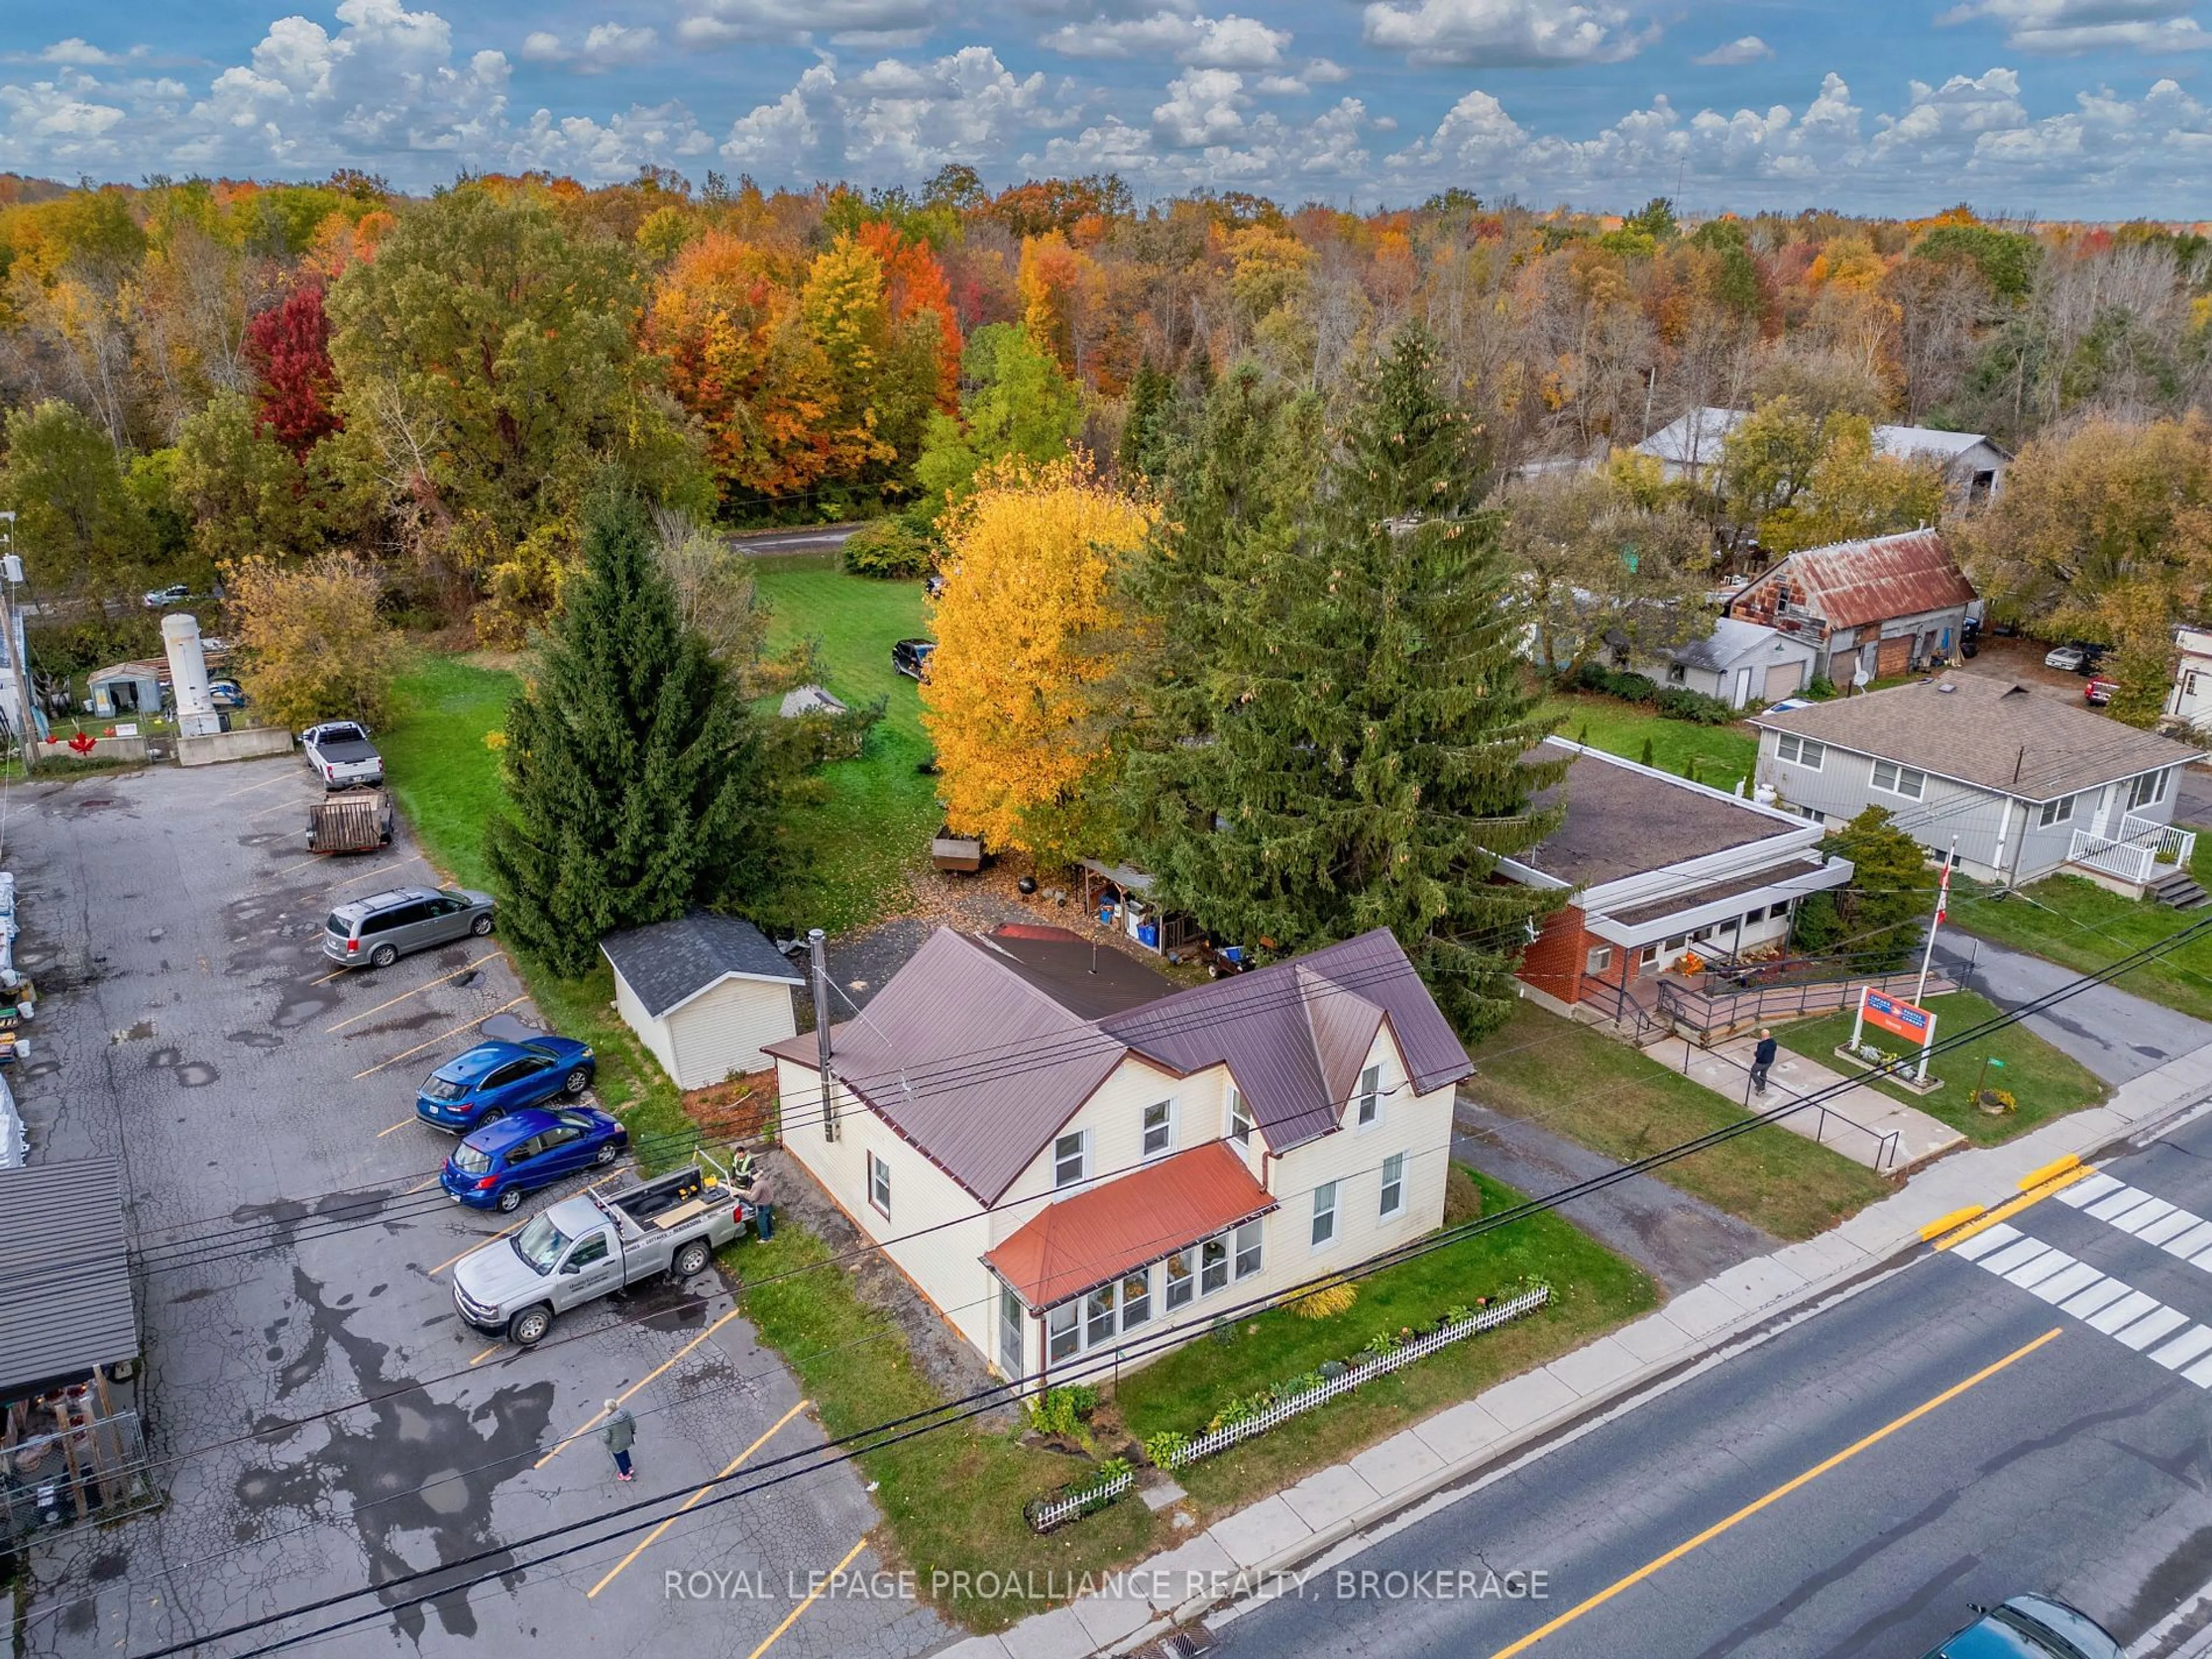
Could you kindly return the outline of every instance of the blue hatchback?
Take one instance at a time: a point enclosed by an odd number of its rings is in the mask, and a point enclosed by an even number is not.
[[[473,1207],[513,1212],[526,1194],[585,1169],[611,1165],[629,1146],[628,1132],[616,1118],[595,1108],[573,1107],[553,1109],[526,1108],[469,1133],[447,1160],[440,1184],[450,1198]]]
[[[596,1073],[593,1050],[583,1042],[549,1034],[522,1043],[488,1040],[437,1069],[419,1090],[416,1103],[418,1119],[448,1132],[464,1134],[521,1109],[534,1106],[558,1096],[580,1094]]]

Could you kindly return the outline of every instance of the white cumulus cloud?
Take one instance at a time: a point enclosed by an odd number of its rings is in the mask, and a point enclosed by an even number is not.
[[[714,47],[747,41],[808,42],[821,35],[837,45],[912,46],[925,39],[939,15],[927,0],[695,0],[676,27],[677,39],[688,46]]]
[[[600,73],[641,59],[658,43],[658,34],[653,28],[605,22],[591,27],[579,45],[570,47],[556,33],[536,30],[526,36],[520,56],[532,62],[571,64],[580,74]]]
[[[1773,58],[1773,49],[1757,35],[1745,35],[1692,58],[1693,63],[1709,66],[1735,66],[1747,64]]]
[[[1968,0],[1938,16],[1941,25],[1990,20],[2004,27],[2006,45],[2018,51],[2045,55],[2071,55],[2092,50],[2128,50],[2160,53],[2204,49],[2212,46],[2212,35],[2191,15],[2191,0]]]
[[[1292,33],[1232,13],[1216,18],[1181,15],[1170,10],[1161,10],[1145,16],[1119,19],[1103,17],[1066,24],[1042,37],[1039,44],[1064,56],[1107,59],[1136,59],[1166,57],[1194,67],[1251,70],[1273,70],[1282,65]]]
[[[1640,32],[1631,28],[1626,9],[1607,0],[1413,0],[1409,4],[1377,0],[1364,9],[1364,39],[1370,46],[1404,53],[1412,64],[1501,67],[1613,62],[1632,56],[1657,36],[1656,27]]]

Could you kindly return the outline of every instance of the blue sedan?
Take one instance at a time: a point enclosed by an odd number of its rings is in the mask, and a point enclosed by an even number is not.
[[[526,1194],[580,1170],[612,1164],[629,1144],[627,1131],[615,1117],[595,1108],[576,1107],[555,1109],[526,1108],[469,1133],[447,1159],[441,1176],[441,1188],[453,1200],[473,1207],[513,1212]]]
[[[574,1097],[587,1088],[596,1071],[593,1051],[585,1043],[549,1034],[522,1043],[488,1040],[435,1070],[419,1091],[416,1109],[420,1120],[451,1133],[465,1133],[509,1114],[562,1095]]]

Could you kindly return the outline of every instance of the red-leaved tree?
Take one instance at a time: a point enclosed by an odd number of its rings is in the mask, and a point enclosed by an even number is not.
[[[295,457],[303,459],[315,443],[341,425],[331,404],[337,380],[329,349],[330,330],[320,284],[306,284],[295,289],[280,305],[256,314],[247,324],[245,354],[259,379],[258,407],[262,422]]]

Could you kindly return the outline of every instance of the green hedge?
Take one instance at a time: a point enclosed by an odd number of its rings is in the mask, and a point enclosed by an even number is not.
[[[926,574],[932,562],[932,550],[928,540],[900,519],[886,518],[864,526],[849,535],[842,547],[843,568],[853,574],[883,579],[914,578]]]

